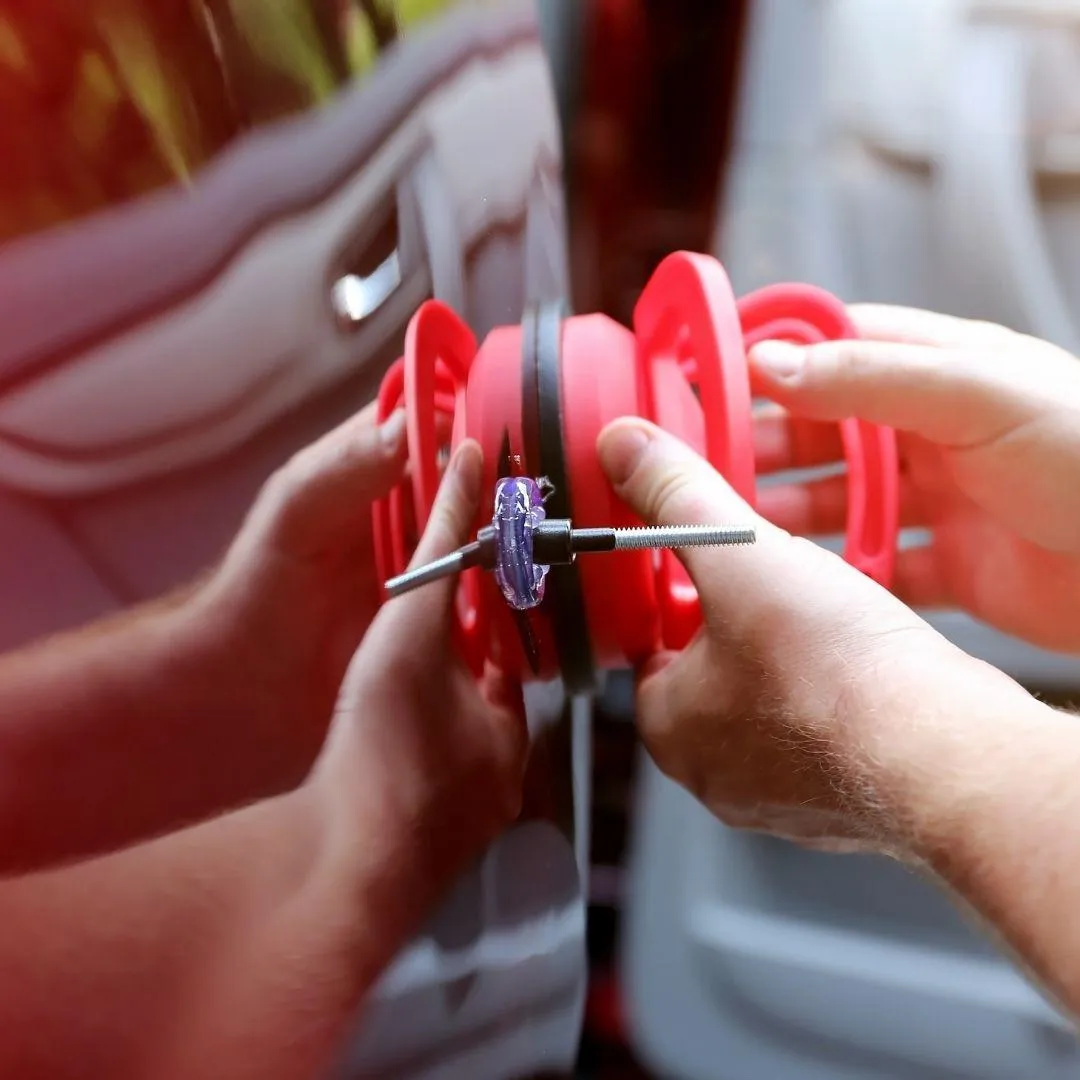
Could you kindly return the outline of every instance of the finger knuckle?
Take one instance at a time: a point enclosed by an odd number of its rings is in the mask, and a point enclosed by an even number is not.
[[[639,711],[638,725],[642,739],[658,767],[667,775],[675,776],[682,771],[678,766],[679,757],[680,735],[682,728],[679,717],[674,716],[669,710],[652,708],[643,705]]]
[[[496,787],[499,794],[499,810],[504,821],[512,821],[520,815],[523,808],[525,796],[525,787],[520,757],[514,756],[508,761],[500,763],[502,767]]]
[[[966,328],[974,341],[984,341],[988,344],[1006,344],[1022,340],[1022,336],[1012,329],[1002,324],[986,319],[972,319],[967,322]]]
[[[519,775],[528,755],[529,741],[527,726],[523,718],[508,710],[500,717],[499,746],[499,763],[503,771],[512,776]]]
[[[267,532],[281,538],[293,532],[298,516],[298,509],[305,486],[303,465],[290,462],[277,469],[263,484],[248,517],[248,525],[263,534]]]
[[[662,773],[694,791],[699,789],[696,772],[705,748],[701,740],[702,733],[708,733],[708,741],[723,741],[722,724],[713,708],[714,701],[712,693],[681,695],[674,702],[661,686],[643,689],[638,696],[638,727],[643,741],[653,760]]]
[[[261,501],[278,506],[285,506],[294,501],[297,493],[302,487],[302,477],[306,471],[303,459],[294,457],[275,470],[263,484],[260,495]]]
[[[845,340],[830,343],[820,347],[816,355],[819,361],[818,365],[811,365],[810,370],[832,375],[840,381],[848,382],[859,381],[869,373],[873,366],[873,361],[870,353],[863,342],[858,340]]]
[[[653,517],[658,521],[685,522],[692,522],[700,517],[702,509],[702,477],[696,477],[687,469],[668,468],[656,479],[648,501]]]

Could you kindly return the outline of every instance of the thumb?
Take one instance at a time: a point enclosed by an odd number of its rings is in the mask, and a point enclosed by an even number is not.
[[[744,526],[757,528],[759,541],[779,535],[780,531],[760,517],[708,462],[680,440],[647,421],[636,418],[624,418],[609,424],[601,433],[597,446],[602,468],[616,492],[647,525],[691,525]],[[688,548],[684,553],[688,563],[711,558],[709,549]]]
[[[947,348],[901,342],[851,339],[803,346],[777,341],[762,342],[751,351],[749,360],[761,392],[793,413],[813,420],[836,421],[851,417],[909,432],[941,445],[957,449],[989,443],[1022,426],[1048,407],[1045,372],[1034,378],[1026,358],[1008,350]],[[1039,368],[1046,360],[1040,355],[1034,365]]]
[[[597,445],[602,467],[617,493],[646,524],[675,525],[683,524],[752,526],[756,531],[756,544],[747,547],[691,548],[678,551],[697,589],[706,621],[729,621],[733,619],[749,627],[768,608],[787,605],[805,580],[806,560],[828,554],[805,541],[808,555],[800,556],[792,547],[804,544],[758,515],[707,461],[673,436],[646,421],[630,418],[613,422],[602,433]]]
[[[795,682],[800,695],[833,693],[838,682],[831,674],[818,690],[812,678],[818,665],[843,677],[851,658],[873,640],[919,622],[906,607],[875,582],[845,564],[840,557],[804,538],[794,537],[755,514],[710,464],[673,436],[639,419],[622,419],[606,427],[597,445],[603,468],[618,494],[649,524],[746,524],[756,528],[757,543],[743,548],[690,548],[680,553],[699,596],[704,628],[682,652],[655,655],[638,674],[638,723],[645,742],[661,770],[676,776],[695,768],[696,747],[681,734],[685,720],[701,714],[747,720],[791,707],[786,696]],[[753,723],[734,723],[715,733],[734,758],[750,759],[761,730]]]

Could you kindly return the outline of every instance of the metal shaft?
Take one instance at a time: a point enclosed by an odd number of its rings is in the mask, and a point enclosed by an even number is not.
[[[648,526],[633,528],[599,528],[573,529],[566,519],[550,519],[540,523],[533,531],[533,558],[539,563],[550,565],[572,562],[577,555],[615,551],[671,549],[743,545],[753,544],[757,538],[754,527],[700,525]],[[490,568],[494,565],[496,540],[494,529],[484,528],[473,543],[431,563],[412,569],[387,581],[385,586],[388,597],[396,597],[420,587],[475,566]]]
[[[756,530],[752,527],[676,525],[614,529],[614,550],[671,549],[695,547],[746,545],[756,543]]]
[[[387,581],[385,587],[389,598],[393,598],[435,581],[451,576],[480,563],[481,547],[479,543],[475,542],[432,562],[407,571]]]
[[[533,531],[534,557],[538,563],[551,564],[572,562],[576,556],[625,550],[673,549],[677,548],[753,544],[757,538],[754,528],[710,525],[645,526],[633,528],[571,528],[571,522],[563,520],[548,520],[540,523]]]

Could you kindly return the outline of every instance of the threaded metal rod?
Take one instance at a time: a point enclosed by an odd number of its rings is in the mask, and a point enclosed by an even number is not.
[[[387,581],[384,586],[389,598],[396,597],[427,584],[458,573],[480,563],[482,555],[481,546],[477,541],[432,562],[407,571]]]
[[[730,527],[686,525],[650,526],[614,529],[614,550],[673,549],[695,547],[728,546],[753,544],[756,540],[756,530],[752,527]]]
[[[701,525],[648,526],[628,528],[597,528],[573,529],[566,519],[549,519],[538,524],[533,531],[533,558],[541,565],[568,564],[578,555],[616,551],[647,550],[746,545],[757,541],[754,527]],[[493,569],[496,559],[496,537],[493,528],[484,528],[473,543],[429,564],[412,569],[386,582],[385,589],[390,598],[476,566]]]

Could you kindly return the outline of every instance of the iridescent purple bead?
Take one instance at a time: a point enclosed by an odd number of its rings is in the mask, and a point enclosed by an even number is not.
[[[496,547],[495,578],[507,603],[518,611],[538,606],[543,598],[548,567],[535,564],[533,560],[533,530],[545,517],[542,490],[535,480],[525,477],[507,477],[499,480],[496,486],[493,522]]]

